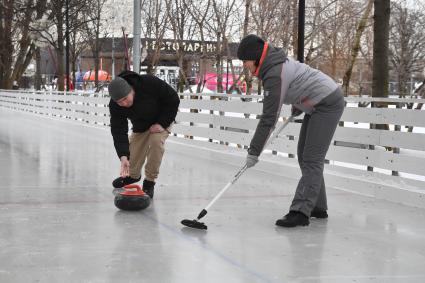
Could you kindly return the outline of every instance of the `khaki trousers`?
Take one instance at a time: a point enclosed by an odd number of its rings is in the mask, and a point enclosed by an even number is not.
[[[130,146],[130,178],[139,178],[141,175],[141,170],[146,160],[145,171],[145,180],[154,181],[158,176],[160,166],[165,149],[164,148],[165,141],[169,135],[169,128],[160,133],[150,133],[149,130],[141,133],[132,133],[129,140]]]

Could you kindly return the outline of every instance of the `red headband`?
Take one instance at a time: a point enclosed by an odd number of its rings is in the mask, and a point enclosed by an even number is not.
[[[260,58],[259,64],[256,69],[253,75],[258,77],[259,72],[261,65],[262,65],[267,53],[268,47],[268,43],[266,42],[265,41],[261,57]]]

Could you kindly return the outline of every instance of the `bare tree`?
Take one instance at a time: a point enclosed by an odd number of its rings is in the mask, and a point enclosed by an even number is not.
[[[51,45],[54,49],[56,54],[51,54],[53,60],[55,64],[56,74],[58,78],[58,90],[64,90],[64,82],[65,80],[64,75],[65,71],[64,64],[65,42],[65,14],[67,9],[65,0],[51,0],[46,2],[46,7],[47,19],[42,27],[39,26],[33,29],[33,33],[36,33],[40,39],[49,44],[49,51]],[[82,0],[69,0],[68,10],[70,21],[70,25],[68,28],[70,33],[81,26],[81,22],[77,20],[73,20],[74,17],[79,17],[79,12],[89,10],[85,8],[86,2]],[[75,24],[77,26],[72,26],[71,24]]]
[[[56,74],[58,78],[58,90],[64,91],[64,60],[65,47],[64,43],[65,39],[65,28],[64,24],[65,14],[65,0],[52,0],[48,3],[49,21],[50,25],[44,33],[40,34],[54,47],[56,59],[53,60],[56,62]]]
[[[424,68],[425,54],[425,14],[423,11],[410,9],[401,3],[392,2],[392,12],[390,32],[390,53],[390,63],[397,78],[399,97],[406,97],[409,93],[408,80],[415,73],[419,72]]]
[[[353,27],[356,26],[357,20],[356,21],[357,15],[362,13],[358,3],[344,0],[345,1],[331,1],[332,3],[320,15],[320,21],[327,23],[327,24],[321,26],[321,49],[320,47],[321,60],[325,59],[329,62],[329,66],[323,70],[336,80],[342,79],[343,75],[342,68],[350,58],[349,51],[354,40],[355,33]]]
[[[235,19],[238,17],[232,17],[231,15],[235,14],[238,7],[235,1],[228,3],[227,2],[227,6],[221,5],[221,7],[218,6],[216,1],[213,0],[213,6],[215,14],[217,19],[218,27],[222,36],[222,41],[223,43],[221,47],[225,49],[224,53],[226,54],[226,92],[228,92],[230,86],[230,89],[235,89],[237,81],[234,68],[231,59],[231,54],[229,42],[229,35],[226,33],[231,33],[231,27],[237,23],[235,21],[231,22],[230,19]],[[233,85],[229,86],[228,84],[229,78],[229,74],[228,65],[230,68],[233,80]],[[222,20],[219,15],[224,12]]]
[[[200,93],[203,89],[205,81],[206,69],[207,50],[205,42],[206,41],[205,36],[205,22],[209,20],[211,16],[209,12],[211,3],[211,0],[208,0],[206,4],[203,0],[187,0],[183,2],[187,10],[190,14],[193,19],[197,24],[200,37],[201,45],[201,53],[199,63],[198,83],[196,92]]]
[[[253,24],[253,29],[256,34],[262,38],[268,41],[273,42],[273,38],[279,33],[276,32],[284,27],[284,23],[276,23],[276,19],[279,15],[279,9],[280,3],[285,3],[285,1],[273,0],[270,1],[266,0],[255,0],[250,7],[250,12]],[[258,86],[257,92],[261,94],[261,82],[258,82],[257,86]]]
[[[87,17],[86,16],[87,7],[91,4],[85,0],[83,1],[79,1],[71,7],[69,20],[70,22],[70,57],[72,82],[75,87],[76,83],[76,79],[77,61],[79,56],[85,49],[89,47],[88,43],[84,36],[84,29],[86,26]]]
[[[142,15],[142,30],[146,38],[150,38],[152,45],[155,41],[155,44],[152,46],[154,50],[148,57],[146,61],[148,62],[147,73],[154,74],[158,63],[159,63],[161,47],[161,43],[167,30],[168,21],[169,17],[168,9],[171,4],[171,0],[162,0],[160,1],[145,1],[144,5],[142,2],[142,7],[145,7],[144,12]],[[143,47],[147,49],[147,46]]]
[[[187,3],[183,0],[171,0],[167,10],[169,14],[169,18],[174,38],[176,42],[178,47],[176,51],[177,57],[177,61],[179,65],[179,80],[177,89],[182,92],[184,88],[189,86],[187,78],[187,68],[186,61],[184,61],[185,54],[184,45],[184,40],[187,39],[188,40],[193,38],[194,33],[196,29],[196,22],[187,8]],[[192,92],[191,87],[188,91]]]
[[[248,30],[250,14],[250,9],[252,0],[246,0],[245,3],[245,11],[243,29],[243,37],[247,36],[248,34]],[[250,95],[251,94],[252,82],[252,78],[250,74],[248,69],[244,69],[244,79],[246,83],[246,95]]]
[[[351,80],[352,71],[360,49],[361,47],[361,38],[363,33],[366,28],[368,19],[373,6],[373,0],[368,0],[367,5],[364,11],[364,13],[357,27],[355,36],[354,41],[351,52],[351,60],[350,58],[349,64],[345,72],[343,79],[343,87],[345,96],[348,96],[349,92],[350,78]]]
[[[84,29],[83,36],[85,37],[86,41],[92,52],[94,60],[95,87],[97,92],[99,89],[99,76],[98,78],[100,63],[100,57],[99,57],[102,47],[103,42],[101,39],[107,37],[108,31],[105,27],[108,21],[102,16],[102,12],[105,6],[106,0],[90,0],[89,5],[91,8],[84,15]]]
[[[217,43],[216,46],[216,55],[217,77],[217,92],[223,92],[223,55],[224,51],[227,55],[226,58],[227,64],[229,64],[232,71],[233,66],[229,60],[230,51],[229,50],[228,39],[232,37],[232,33],[235,32],[233,29],[240,26],[234,21],[239,18],[238,16],[239,8],[241,3],[235,0],[229,1],[222,1],[212,0],[212,3],[214,11],[214,20],[212,24],[210,22],[209,27],[210,29],[215,35]]]
[[[298,2],[300,1],[294,0],[289,2],[291,7],[290,8],[290,12],[292,15],[291,19],[292,17],[293,24],[291,25],[292,33],[291,31],[292,37],[291,35],[292,41],[292,50],[295,55],[298,49],[298,25],[294,24],[297,23],[298,23]]]
[[[36,50],[36,46],[32,37],[32,26],[36,20],[42,18],[46,5],[46,1],[33,1],[29,0],[23,1],[17,1],[5,0],[0,2],[0,88],[11,88],[14,81],[19,81],[30,62]]]
[[[272,40],[277,33],[276,31],[282,27],[284,23],[280,22],[279,25],[276,20],[278,20],[280,3],[285,1],[275,0],[256,0],[251,7],[251,15],[253,22],[255,25],[255,31],[258,36]]]

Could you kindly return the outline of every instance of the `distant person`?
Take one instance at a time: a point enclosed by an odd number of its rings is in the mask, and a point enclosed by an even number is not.
[[[170,128],[175,119],[180,101],[176,91],[166,83],[155,76],[147,75],[140,75],[131,71],[124,71],[109,84],[108,88],[111,99],[109,105],[110,112],[111,130],[116,151],[121,163],[120,176],[112,182],[114,188],[120,188],[126,185],[140,181],[141,177],[141,170],[145,162],[145,177],[143,183],[143,191],[153,198],[155,181],[157,179],[164,152],[164,144],[170,132]],[[128,118],[133,125],[132,134],[128,138]]]
[[[276,221],[276,225],[286,227],[304,226],[309,225],[309,217],[327,218],[327,202],[325,185],[323,175],[325,157],[344,108],[345,103],[341,89],[331,78],[319,71],[288,57],[283,50],[272,46],[256,35],[248,35],[240,42],[237,53],[238,58],[243,61],[243,67],[249,69],[252,74],[262,80],[264,91],[263,112],[249,147],[246,162],[248,169],[256,164],[265,144],[275,127],[283,104],[292,105],[292,115],[297,116],[305,112],[299,136],[297,155],[302,176],[298,183],[294,197],[288,213]]]
[[[58,88],[58,77],[59,76],[55,75],[52,81],[52,89],[55,90]]]

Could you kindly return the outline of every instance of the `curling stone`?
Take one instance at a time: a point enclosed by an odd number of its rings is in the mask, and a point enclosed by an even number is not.
[[[114,199],[114,203],[116,207],[122,210],[133,211],[142,210],[147,208],[150,204],[150,198],[147,194],[142,191],[140,186],[136,184],[125,185],[122,192],[117,193]]]

